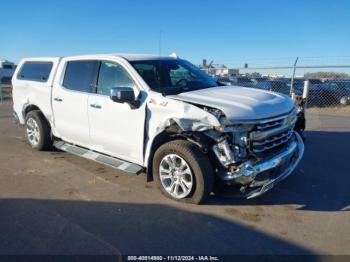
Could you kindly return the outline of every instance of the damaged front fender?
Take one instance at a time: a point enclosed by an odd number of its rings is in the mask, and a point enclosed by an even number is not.
[[[184,102],[166,98],[158,94],[154,94],[147,104],[146,119],[145,155],[144,161],[146,166],[148,166],[153,141],[158,135],[172,127],[176,126],[178,132],[203,132],[217,128],[221,125],[218,119],[212,114],[194,105]]]
[[[214,128],[220,126],[220,123],[217,118],[213,115],[199,108],[189,104],[183,104],[183,108],[180,112],[176,111],[174,113],[170,118],[169,115],[166,119],[162,119],[158,124],[157,131],[162,130],[170,126],[175,122],[181,129],[183,131],[197,131],[199,132],[209,130]]]

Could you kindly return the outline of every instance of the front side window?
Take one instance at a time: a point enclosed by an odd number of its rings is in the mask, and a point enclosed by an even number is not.
[[[187,61],[178,59],[175,60],[171,59],[162,59],[158,60],[132,61],[130,62],[144,80],[152,90],[166,95],[176,94],[207,88],[218,86],[215,80]]]
[[[18,76],[19,79],[26,80],[36,81],[45,82],[47,81],[50,75],[53,64],[50,62],[25,62],[22,67]]]
[[[109,96],[110,94],[110,90],[111,88],[122,87],[127,87],[134,88],[135,84],[131,77],[130,76],[125,70],[123,67],[117,64],[112,62],[102,61],[101,64],[98,78],[97,89],[97,93],[102,95],[106,95]]]
[[[67,63],[63,82],[63,86],[68,89],[76,91],[85,92],[92,92],[94,89],[96,81],[96,77],[99,64],[99,61],[83,60],[85,61],[71,61]]]

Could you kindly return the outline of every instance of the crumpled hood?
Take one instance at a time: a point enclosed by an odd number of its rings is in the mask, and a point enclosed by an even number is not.
[[[276,93],[258,89],[233,86],[223,86],[221,87],[216,87],[182,93],[177,95],[171,95],[166,97],[199,105],[207,106],[213,108],[219,109],[224,112],[228,120],[233,122],[243,120],[255,120],[273,117],[287,113],[294,107],[293,101],[288,96]]]

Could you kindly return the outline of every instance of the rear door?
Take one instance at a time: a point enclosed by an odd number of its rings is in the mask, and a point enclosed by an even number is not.
[[[55,82],[52,94],[52,102],[54,117],[54,122],[56,135],[66,141],[79,145],[87,147],[90,147],[89,126],[87,107],[89,94],[94,90],[98,71],[99,62],[95,60],[70,60],[68,61],[62,61],[61,67],[58,72],[64,72],[60,78]]]

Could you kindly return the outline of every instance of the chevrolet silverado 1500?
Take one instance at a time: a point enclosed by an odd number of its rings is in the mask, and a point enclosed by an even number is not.
[[[187,61],[176,57],[162,57],[150,55],[113,54],[111,55],[91,55],[71,57],[33,58],[22,59],[12,79],[13,87],[14,116],[19,123],[24,125],[27,140],[34,149],[43,150],[54,146],[62,150],[132,173],[138,173],[146,169],[147,178],[154,179],[164,195],[183,202],[200,203],[212,192],[214,183],[218,182],[233,185],[246,198],[257,197],[270,189],[277,183],[292,173],[301,159],[304,151],[303,141],[293,128],[297,119],[295,106],[288,96],[268,91],[236,86],[220,86],[209,76]]]

